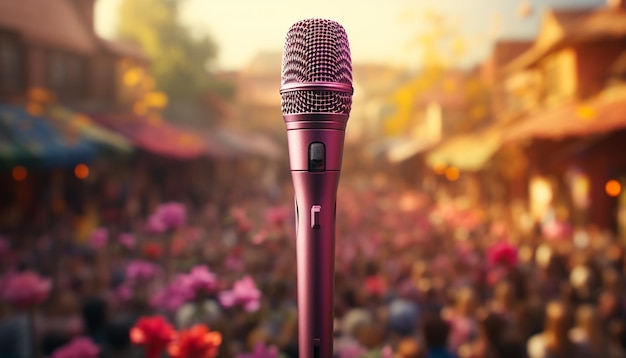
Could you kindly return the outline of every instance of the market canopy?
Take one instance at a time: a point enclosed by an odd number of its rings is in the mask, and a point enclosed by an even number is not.
[[[431,150],[426,157],[427,164],[433,167],[442,164],[456,167],[462,170],[475,171],[483,168],[500,147],[502,143],[501,132],[500,128],[495,125],[483,131],[475,133],[458,135],[447,140]]]
[[[115,131],[129,140],[137,147],[152,153],[167,157],[182,159],[195,159],[207,153],[206,143],[206,139],[199,135],[191,131],[185,130],[157,117],[140,116],[129,114],[91,115],[94,120],[102,125]]]
[[[95,123],[91,118],[84,114],[72,111],[64,107],[56,106],[49,109],[46,113],[46,118],[50,119],[57,127],[61,127],[70,132],[74,131],[85,137],[98,143],[103,146],[117,151],[126,152],[131,152],[133,149],[132,143],[124,137]]]
[[[46,167],[59,167],[77,164],[88,160],[97,154],[98,148],[97,143],[75,132],[65,132],[54,126],[49,119],[39,116],[31,115],[22,107],[0,104],[0,159],[4,165],[22,164],[31,165],[38,165]]]
[[[516,122],[508,127],[502,135],[505,142],[536,138],[553,139],[559,139],[567,137],[574,137],[606,133],[612,131],[626,128],[626,86],[617,86],[606,90],[587,101],[572,101],[557,107],[543,110],[536,113],[529,114],[526,118]]]

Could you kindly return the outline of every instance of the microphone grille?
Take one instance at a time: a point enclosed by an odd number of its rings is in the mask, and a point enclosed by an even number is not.
[[[291,26],[287,34],[283,53],[281,85],[292,83],[312,83],[316,82],[339,83],[352,85],[352,69],[350,49],[347,35],[343,27],[335,21],[324,19],[306,19],[298,22]],[[349,114],[351,107],[351,93],[329,90],[295,90],[297,91],[284,92],[281,96],[282,114],[309,113],[320,112]]]

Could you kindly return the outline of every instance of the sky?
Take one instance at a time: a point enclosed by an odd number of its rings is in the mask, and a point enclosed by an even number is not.
[[[432,0],[317,0],[313,1],[275,0],[185,0],[181,10],[181,21],[196,34],[208,34],[217,42],[219,50],[216,66],[222,70],[236,70],[248,64],[259,51],[282,51],[286,33],[292,24],[305,18],[326,18],[334,20],[343,25],[348,35],[353,63],[382,63],[397,66],[410,67],[416,63],[416,53],[409,43],[413,35],[424,30],[419,17],[427,11],[435,11],[444,15],[450,23],[455,25],[466,43],[467,53],[459,63],[469,65],[476,63],[488,53],[495,38],[532,38],[539,29],[541,16],[548,7],[575,7],[604,6],[605,0]],[[103,37],[114,39],[117,9],[121,0],[97,0],[95,17],[96,31]],[[529,16],[520,16],[520,8],[524,7],[532,9]]]

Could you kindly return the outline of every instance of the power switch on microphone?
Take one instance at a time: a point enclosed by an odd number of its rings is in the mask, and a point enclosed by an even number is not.
[[[325,145],[320,142],[314,142],[309,145],[309,157],[308,163],[309,171],[314,172],[325,171]]]
[[[319,205],[313,205],[311,208],[311,228],[316,229],[320,228],[320,220],[321,206]]]

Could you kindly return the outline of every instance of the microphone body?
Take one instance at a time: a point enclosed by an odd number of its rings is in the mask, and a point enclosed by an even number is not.
[[[296,212],[296,250],[298,297],[299,357],[305,358],[332,357],[333,347],[333,316],[335,240],[336,228],[336,197],[341,170],[330,168],[322,172],[310,172],[301,165],[307,165],[308,158],[300,154],[310,152],[311,143],[323,143],[326,151],[327,164],[341,165],[344,131],[333,129],[294,129],[288,131],[288,138],[291,163],[291,174],[294,188]]]
[[[291,174],[294,188],[296,219],[296,251],[297,269],[299,358],[331,358],[333,354],[333,312],[336,214],[336,202],[342,159],[345,130],[351,105],[352,85],[351,61],[345,29],[332,20],[311,19],[301,21],[293,25],[288,32],[283,58],[281,94],[283,114],[287,130]]]

